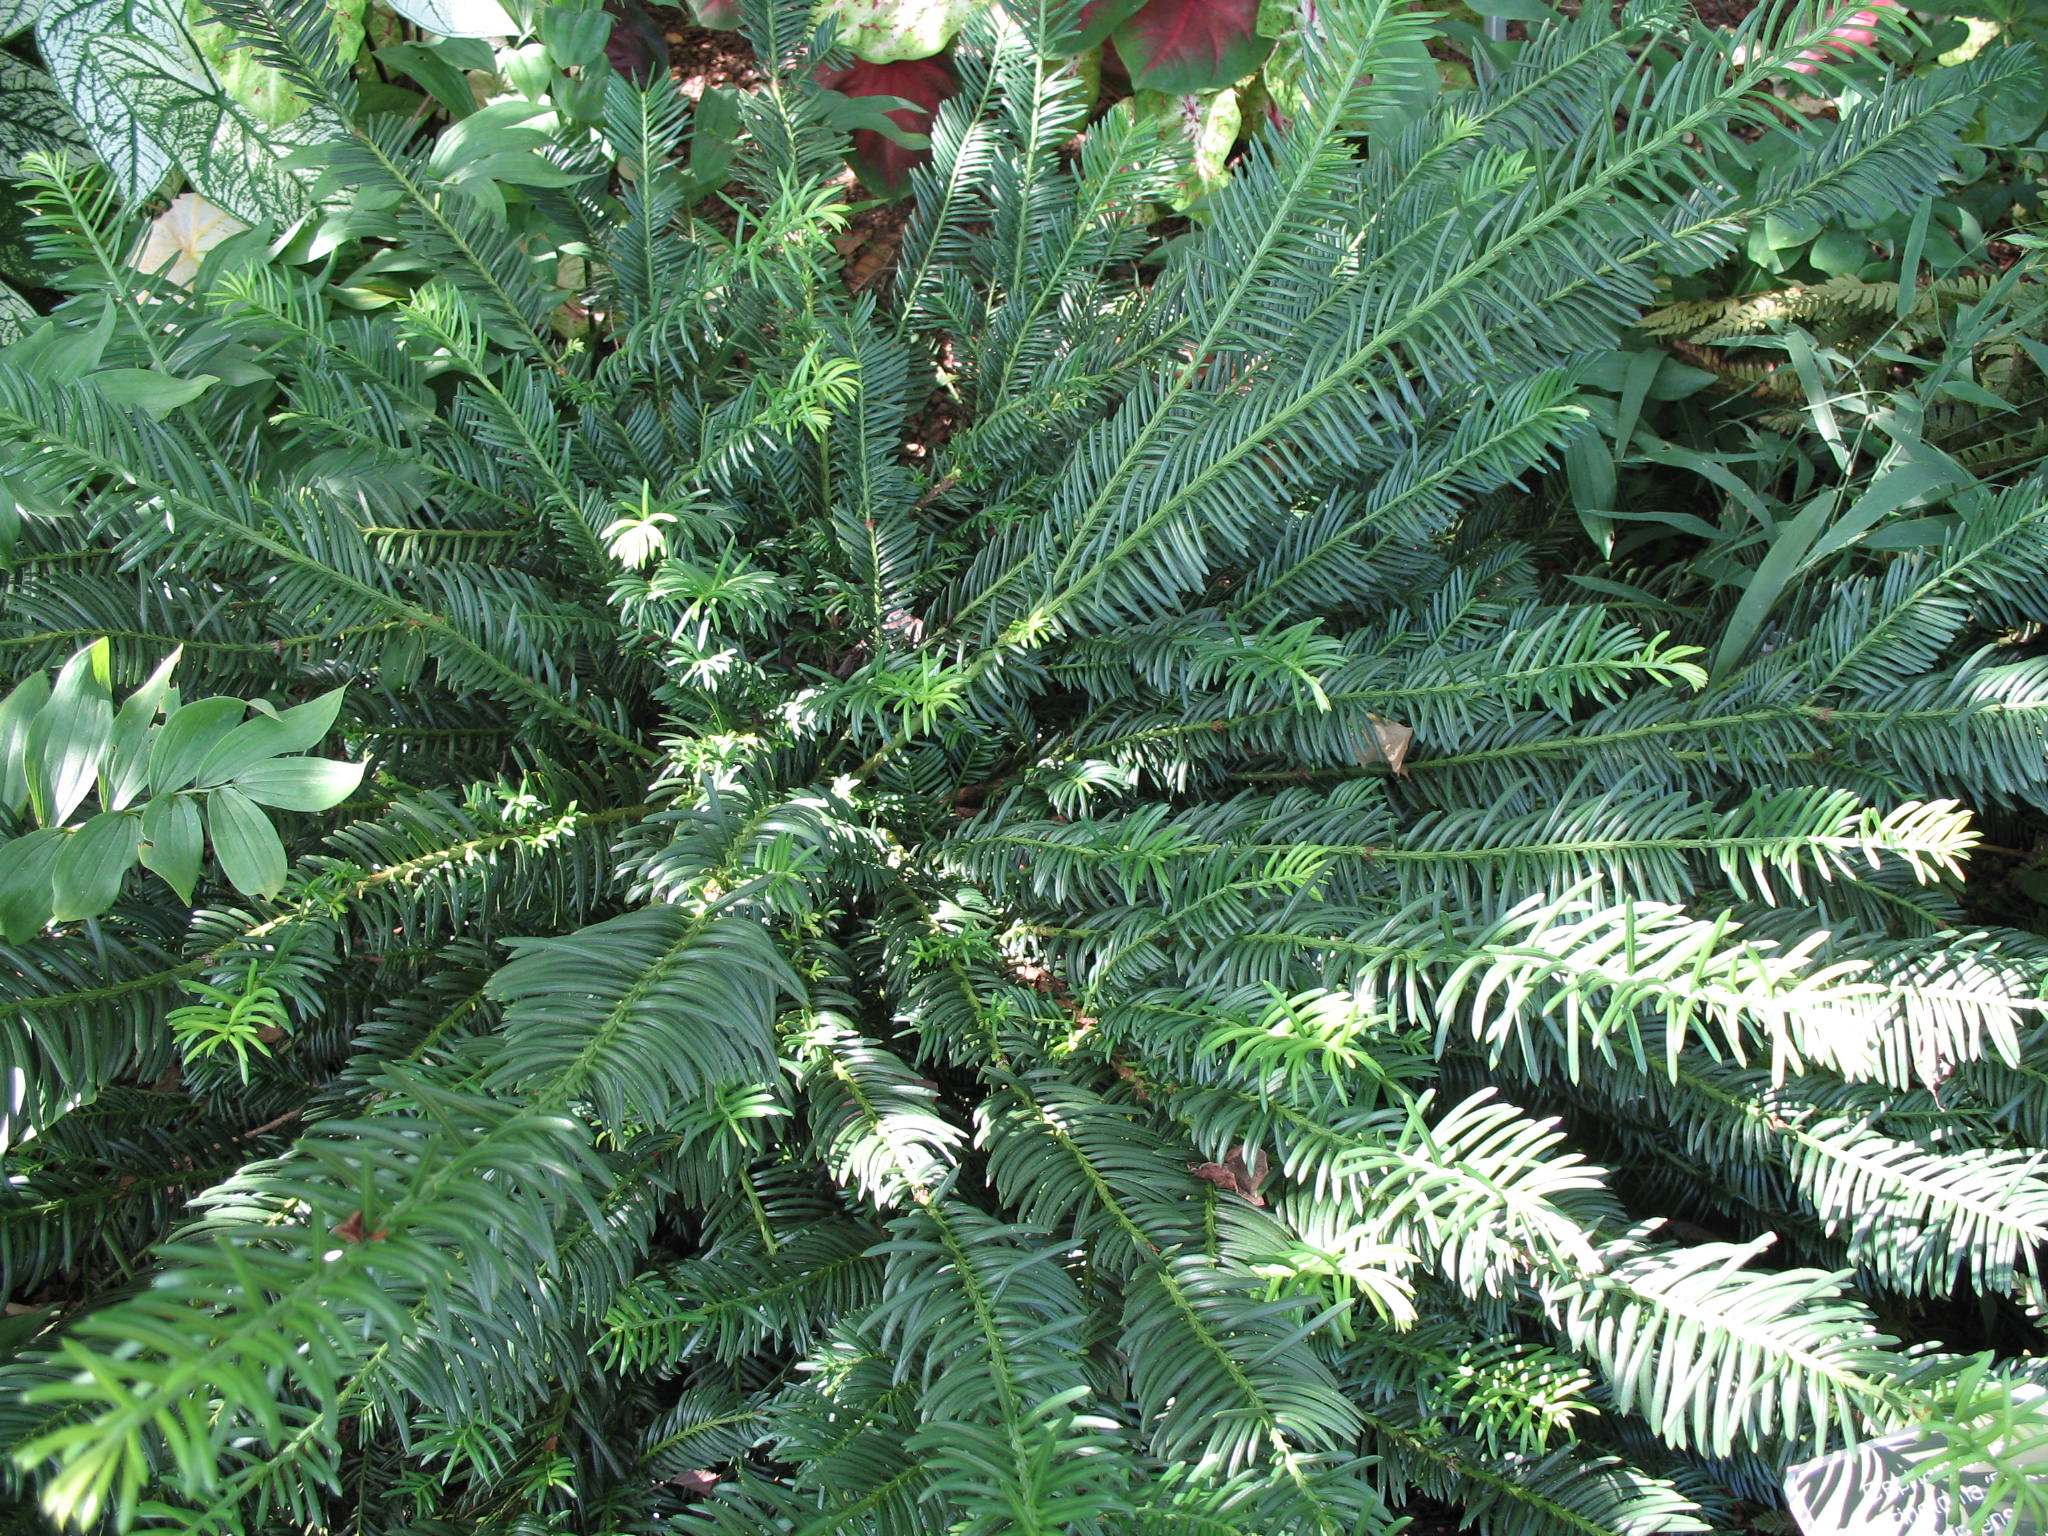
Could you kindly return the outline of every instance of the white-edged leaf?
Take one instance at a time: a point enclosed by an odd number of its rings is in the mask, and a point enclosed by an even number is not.
[[[95,917],[110,907],[118,896],[126,874],[135,864],[140,833],[139,818],[125,812],[104,812],[65,836],[56,861],[52,889],[52,917],[59,922]]]
[[[49,73],[10,55],[0,54],[0,175],[12,176],[19,172],[22,158],[33,150],[81,163],[92,158],[91,146]],[[0,0],[0,18],[5,16],[6,0]]]
[[[232,785],[259,804],[278,809],[308,812],[324,811],[341,802],[354,790],[362,778],[365,764],[320,758],[294,758],[258,763],[237,775]]]
[[[282,842],[260,807],[234,788],[222,787],[208,797],[206,813],[208,832],[223,874],[236,889],[247,896],[269,897],[282,888],[289,868]]]
[[[465,37],[496,37],[517,35],[520,29],[498,0],[390,0],[390,9],[426,30],[446,36]]]

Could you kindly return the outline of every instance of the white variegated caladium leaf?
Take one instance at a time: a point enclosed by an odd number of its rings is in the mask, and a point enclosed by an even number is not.
[[[177,170],[208,200],[247,222],[285,222],[303,216],[311,207],[302,181],[276,164],[280,156],[310,136],[325,136],[335,128],[322,111],[308,111],[286,126],[269,125],[225,89],[204,61],[184,20],[180,0],[52,0],[38,26],[38,40],[55,81],[93,148],[112,172],[116,189],[131,202],[149,197]]]
[[[34,150],[80,162],[93,158],[90,145],[49,74],[11,55],[0,54],[0,176],[17,173],[23,156]]]
[[[968,16],[983,8],[979,0],[834,0],[820,10],[839,18],[839,41],[860,59],[875,63],[922,59],[936,54],[950,42]]]
[[[8,345],[20,339],[28,327],[36,318],[36,312],[26,299],[5,284],[0,282],[0,346]]]
[[[32,26],[43,8],[43,0],[0,0],[0,42],[4,42]]]
[[[389,0],[390,9],[424,29],[444,36],[461,37],[505,37],[518,35],[522,29],[499,0]]]

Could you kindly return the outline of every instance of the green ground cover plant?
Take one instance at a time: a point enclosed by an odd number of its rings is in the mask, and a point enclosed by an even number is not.
[[[0,899],[4,899],[0,1422],[22,1526],[227,1532],[1375,1533],[1420,1492],[1492,1536],[1735,1530],[1773,1509],[1784,1465],[1849,1438],[1950,1423],[1957,1456],[2009,1469],[2040,1437],[2046,940],[1972,916],[1959,879],[1985,816],[2029,816],[2048,800],[2048,500],[2024,448],[1980,454],[2039,337],[2025,258],[1896,370],[1871,373],[1860,341],[1771,326],[1801,384],[1781,461],[1718,464],[1698,381],[1643,343],[1675,300],[1659,276],[1733,261],[1756,224],[1872,221],[1957,177],[1983,100],[2033,83],[2025,50],[1997,48],[1863,92],[1838,11],[1786,6],[1720,34],[1653,0],[1536,28],[1503,66],[1388,126],[1429,18],[1364,0],[1301,17],[1300,101],[1178,233],[1156,220],[1182,164],[1141,111],[1094,112],[1075,6],[965,17],[887,291],[848,293],[830,241],[849,216],[842,157],[871,111],[823,85],[854,62],[803,4],[746,9],[763,87],[713,106],[706,144],[665,78],[604,68],[595,9],[550,8],[536,27],[603,87],[571,111],[512,96],[453,119],[383,112],[322,5],[228,0],[218,17],[325,129],[289,156],[319,238],[259,218],[172,278],[130,264],[144,219],[110,167],[31,157],[21,187],[64,302],[0,354],[8,558],[0,597]],[[1622,495],[1691,477],[1726,493],[1726,516]],[[173,864],[138,795],[204,823]],[[1833,114],[1786,113],[1790,78],[1841,92]]]

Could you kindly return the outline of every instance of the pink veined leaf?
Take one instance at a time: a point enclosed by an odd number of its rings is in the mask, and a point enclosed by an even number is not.
[[[877,64],[861,61],[846,69],[821,77],[820,83],[849,97],[895,97],[917,104],[914,108],[893,109],[885,115],[906,133],[927,134],[938,106],[958,90],[958,81],[949,63],[942,56]],[[853,159],[866,184],[891,198],[904,192],[911,171],[931,157],[929,147],[909,148],[876,131],[863,129],[852,133]]]
[[[1272,41],[1256,33],[1259,0],[1149,0],[1114,29],[1112,37],[1135,87],[1173,94],[1186,94],[1221,89],[1257,69],[1272,48]]]
[[[1793,73],[1812,74],[1816,72],[1817,64],[1831,53],[1848,55],[1858,48],[1869,48],[1874,46],[1887,19],[1883,12],[1904,13],[1900,0],[1864,0],[1865,9],[1859,9],[1848,15],[1841,24],[1832,29],[1819,48],[1802,50],[1798,58],[1787,66]]]

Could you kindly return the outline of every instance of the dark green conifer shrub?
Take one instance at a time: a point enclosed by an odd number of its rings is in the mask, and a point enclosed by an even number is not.
[[[2013,56],[1903,84],[1819,124],[1745,202],[1709,174],[1754,133],[1787,133],[1765,87],[1833,24],[1809,6],[1706,34],[1655,0],[1544,31],[1513,67],[1394,137],[1355,137],[1422,22],[1379,0],[1323,8],[1304,107],[1161,253],[1146,218],[1172,165],[1149,125],[1115,113],[1090,127],[1047,12],[969,29],[892,289],[849,297],[833,265],[842,139],[800,3],[749,19],[770,83],[747,99],[732,221],[687,208],[685,100],[613,80],[600,145],[537,144],[489,122],[433,144],[360,112],[317,5],[229,0],[226,17],[346,130],[320,152],[356,245],[415,286],[386,309],[243,245],[184,291],[120,267],[119,216],[92,173],[42,173],[43,238],[79,266],[79,298],[0,361],[0,436],[17,525],[0,626],[10,684],[106,635],[122,694],[180,644],[182,694],[293,702],[347,687],[328,753],[371,765],[340,810],[279,815],[291,872],[272,894],[203,876],[194,909],[139,871],[104,914],[46,927],[5,949],[8,1174],[0,1236],[12,1316],[0,1406],[25,1501],[75,1525],[215,1532],[1375,1532],[1415,1489],[1453,1501],[1492,1536],[1732,1529],[1790,1459],[1934,1412],[1969,1418],[2040,1372],[1948,1339],[1923,1304],[1958,1294],[2030,1328],[2048,1224],[2041,941],[1968,921],[1950,883],[1974,838],[1967,807],[2048,800],[2048,664],[2017,642],[2047,616],[2048,522],[2038,487],[1954,490],[1912,540],[1847,537],[1869,506],[1822,502],[1796,568],[1669,599],[1579,575],[1517,525],[1516,482],[1588,429],[1575,366],[1656,301],[1655,264],[1722,250],[1747,218],[1872,211],[1935,185],[1961,125]],[[539,152],[567,172],[550,212],[581,232],[591,330],[563,342],[532,252],[492,219],[493,176]],[[954,423],[905,444],[939,388]]]

